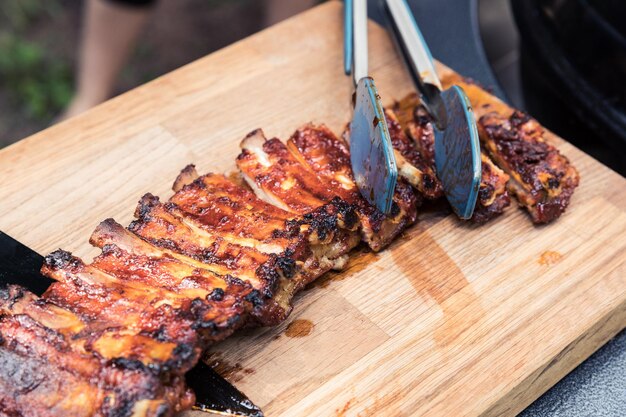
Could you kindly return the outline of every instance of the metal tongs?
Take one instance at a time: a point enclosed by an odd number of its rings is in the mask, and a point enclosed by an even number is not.
[[[356,90],[353,96],[354,111],[350,129],[350,144],[351,164],[357,186],[365,199],[383,213],[390,213],[398,174],[390,137],[380,98],[373,79],[368,74],[367,0],[346,0],[344,7],[344,67],[346,74],[353,73]]]
[[[435,141],[435,158],[437,173],[442,183],[447,198],[456,214],[462,219],[471,219],[476,203],[481,176],[481,166],[480,149],[476,122],[470,102],[462,88],[456,85],[442,91],[442,86],[437,74],[430,51],[405,0],[383,0],[384,8],[388,18],[393,36],[420,93],[423,104],[434,121]]]

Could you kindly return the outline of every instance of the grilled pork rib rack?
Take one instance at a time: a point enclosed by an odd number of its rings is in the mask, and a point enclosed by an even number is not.
[[[352,176],[348,143],[323,126],[304,125],[284,143],[275,138],[268,140],[260,129],[249,134],[241,143],[242,151],[236,162],[242,176],[235,179],[217,174],[198,175],[192,165],[184,169],[174,183],[175,194],[166,202],[148,193],[140,199],[134,220],[127,228],[108,218],[95,229],[89,241],[102,251],[89,265],[61,249],[46,257],[42,272],[56,281],[41,298],[15,285],[0,290],[0,416],[23,417],[77,417],[100,416],[167,417],[194,404],[194,395],[185,385],[184,376],[210,344],[219,341],[246,325],[275,325],[289,316],[293,294],[330,269],[340,269],[346,264],[348,253],[361,242],[378,252],[415,221],[422,201],[442,198],[442,188],[435,171],[433,127],[414,94],[385,111],[400,174],[390,215],[381,214],[361,197]],[[558,151],[543,141],[537,122],[516,112],[508,119],[494,114],[481,118],[481,139],[488,153],[482,154],[482,181],[473,221],[483,223],[502,213],[510,203],[509,190],[529,210],[535,223],[553,220],[565,210],[578,179],[576,171]]]

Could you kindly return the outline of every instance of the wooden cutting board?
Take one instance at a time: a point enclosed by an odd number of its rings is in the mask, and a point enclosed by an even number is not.
[[[553,225],[534,227],[525,213],[513,206],[499,219],[480,227],[463,223],[442,211],[422,212],[418,223],[381,254],[356,252],[347,272],[328,275],[297,297],[295,310],[287,322],[276,328],[245,331],[214,347],[212,360],[220,364],[217,368],[265,410],[267,416],[514,416],[626,325],[626,180],[556,136],[548,136],[579,169],[582,180],[566,214]],[[260,126],[270,136],[287,137],[300,123],[324,122],[338,133],[350,117],[351,79],[343,75],[341,5],[333,1],[237,43],[108,102],[83,115],[42,132],[0,151],[0,228],[43,254],[62,247],[88,259],[97,252],[86,242],[95,225],[109,216],[127,225],[140,195],[149,191],[167,199],[172,181],[180,169],[193,161],[201,172],[232,170],[240,138]],[[399,99],[413,88],[383,28],[370,25],[370,68],[385,102]],[[486,103],[507,111],[498,100],[475,87],[467,87],[478,113]],[[449,82],[457,76],[443,66],[440,73]]]

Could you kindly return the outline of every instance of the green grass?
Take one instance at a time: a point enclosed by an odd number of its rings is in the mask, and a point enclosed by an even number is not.
[[[30,26],[37,23],[37,19],[44,18],[53,18],[59,9],[60,5],[56,0],[0,0],[0,77],[0,86],[7,94],[12,101],[31,116],[38,119],[48,119],[59,113],[70,101],[72,94],[72,73],[67,63],[49,54],[45,45],[28,41],[25,37],[25,33]]]

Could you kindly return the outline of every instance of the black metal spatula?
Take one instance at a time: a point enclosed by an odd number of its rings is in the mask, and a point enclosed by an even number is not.
[[[201,361],[197,366],[187,373],[186,377],[188,385],[196,392],[196,402],[194,409],[222,415],[259,417],[263,416],[263,412],[242,393],[217,373],[210,367]],[[53,281],[39,273],[44,260],[41,255],[4,233],[0,231],[0,286],[12,284],[16,284],[24,287],[40,296]]]

